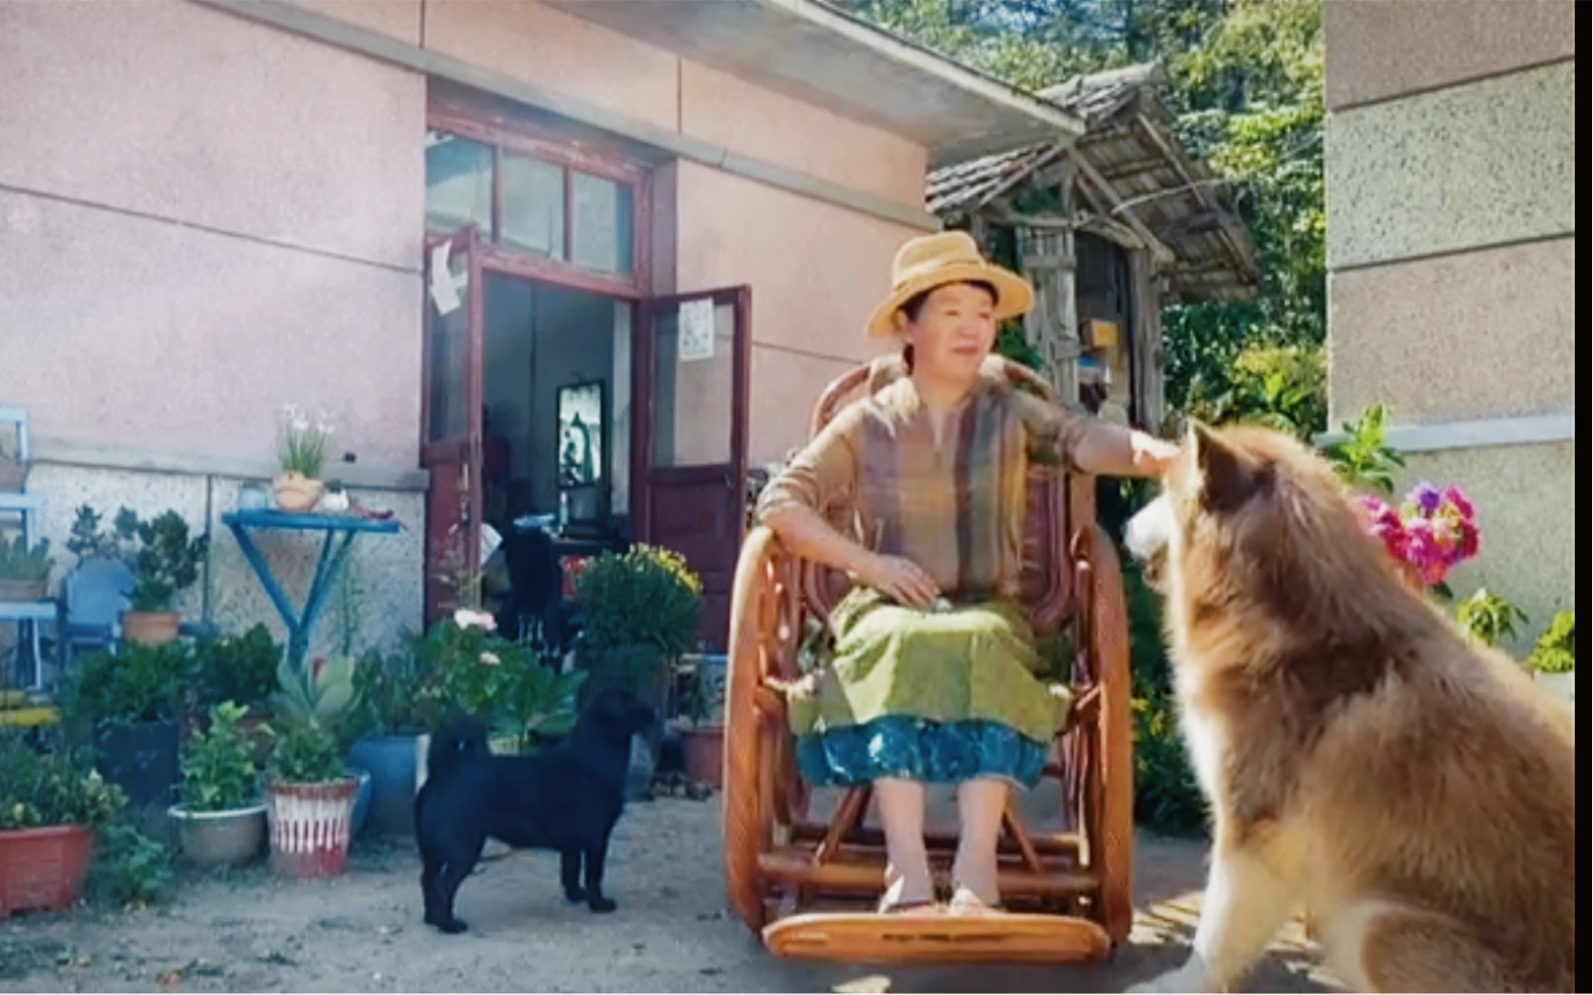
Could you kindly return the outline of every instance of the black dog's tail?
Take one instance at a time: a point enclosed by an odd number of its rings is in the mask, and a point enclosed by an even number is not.
[[[446,775],[456,767],[460,760],[466,758],[491,756],[485,727],[479,722],[470,718],[460,718],[452,721],[432,735],[427,752],[427,779]]]

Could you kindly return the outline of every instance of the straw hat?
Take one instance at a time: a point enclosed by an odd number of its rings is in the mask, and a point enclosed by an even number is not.
[[[910,239],[898,249],[892,264],[892,289],[873,311],[866,326],[868,334],[873,337],[887,336],[896,332],[895,313],[909,300],[919,294],[951,283],[982,282],[990,284],[997,291],[996,316],[999,321],[1026,313],[1033,304],[1033,287],[1020,276],[985,260],[972,237],[961,231],[946,231]]]

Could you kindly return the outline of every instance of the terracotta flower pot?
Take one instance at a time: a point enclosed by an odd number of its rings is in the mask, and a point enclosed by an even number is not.
[[[95,843],[95,834],[83,826],[59,825],[22,830],[0,831],[0,920],[18,911],[63,909],[76,900],[89,870]]]
[[[306,477],[297,471],[280,474],[273,479],[273,494],[276,505],[280,510],[291,513],[303,513],[312,510],[320,500],[324,491],[324,482]]]
[[[177,638],[179,632],[181,617],[178,612],[152,612],[126,611],[121,617],[124,638],[129,642],[150,645],[157,645],[172,642]]]
[[[343,875],[347,869],[347,858],[352,832],[352,816],[360,781],[354,776],[318,783],[274,782],[268,786],[267,797],[272,872],[292,878],[306,879]]]
[[[708,785],[716,790],[722,789],[722,773],[724,742],[724,726],[719,724],[688,727],[681,732],[683,747],[685,772],[691,780]]]

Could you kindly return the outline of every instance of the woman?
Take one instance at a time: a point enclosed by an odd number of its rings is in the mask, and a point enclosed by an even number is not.
[[[1025,611],[1017,601],[1025,511],[1024,481],[1031,461],[1109,476],[1155,476],[1177,448],[1140,432],[1074,413],[1010,386],[992,352],[999,321],[1025,313],[1033,302],[1032,288],[1019,276],[985,261],[967,234],[950,232],[914,238],[900,248],[893,264],[893,288],[871,316],[868,333],[901,338],[906,375],[843,409],[763,491],[760,517],[798,556],[848,572],[855,584],[833,613],[834,659],[812,682],[789,697],[801,771],[815,784],[873,784],[886,839],[888,884],[879,909],[886,912],[932,907],[934,891],[923,835],[926,782],[957,783],[961,835],[952,871],[952,910],[977,913],[998,907],[997,842],[1008,790],[1036,785],[1069,703],[1036,676],[1043,669]],[[865,548],[829,526],[821,511],[838,503],[856,508],[873,548]]]

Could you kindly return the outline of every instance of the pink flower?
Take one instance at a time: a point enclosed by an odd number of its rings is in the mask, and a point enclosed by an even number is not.
[[[1453,506],[1463,520],[1472,522],[1475,518],[1475,510],[1473,504],[1461,489],[1455,485],[1449,485],[1444,489],[1443,496],[1446,503]]]

